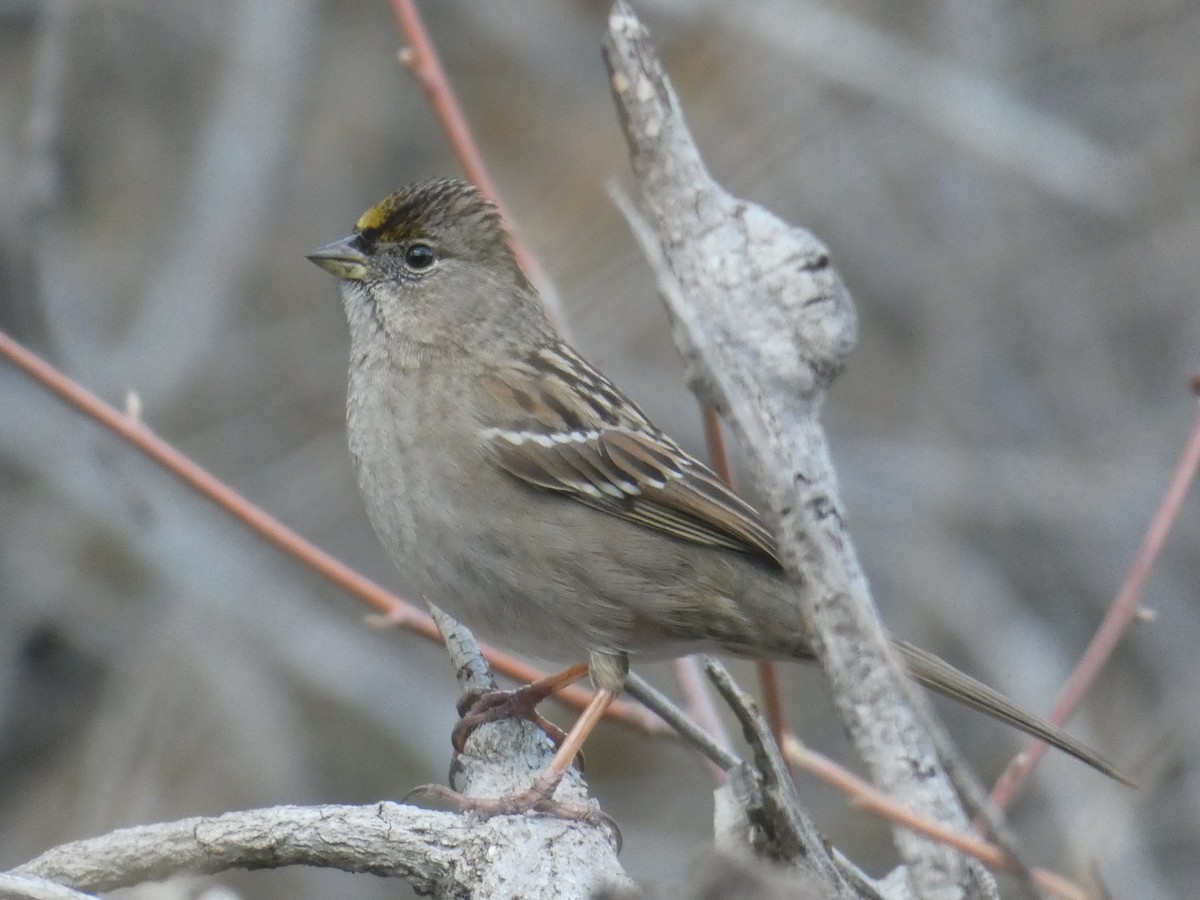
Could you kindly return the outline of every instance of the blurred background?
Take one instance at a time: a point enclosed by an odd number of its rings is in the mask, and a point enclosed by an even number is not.
[[[1118,586],[1197,413],[1186,383],[1200,363],[1200,11],[1183,1],[695,3],[638,2],[717,180],[824,239],[857,301],[863,336],[827,406],[827,422],[852,529],[884,617],[896,633],[933,649],[1034,709],[1047,710]],[[3,0],[0,24],[0,326],[115,405],[135,390],[147,423],[216,475],[369,577],[404,591],[365,520],[343,440],[343,400],[348,339],[334,283],[303,254],[346,233],[363,210],[405,181],[459,171],[421,91],[395,58],[401,40],[384,0]],[[105,431],[66,409],[7,365],[0,365],[0,869],[58,843],[126,825],[270,804],[375,801],[445,777],[455,697],[454,675],[438,647],[405,633],[369,630],[362,606],[250,534]],[[651,275],[603,187],[628,172],[599,50],[606,3],[424,3],[428,24],[507,204],[561,294],[575,342],[691,450],[703,452],[697,409],[686,390]],[[1053,753],[1011,812],[1036,862],[1078,875],[1094,868],[1119,898],[1200,895],[1199,509],[1192,497],[1143,598],[1158,619],[1131,632],[1071,729],[1135,774],[1142,788],[1130,792]],[[588,744],[589,783],[625,834],[624,865],[648,883],[673,883],[711,839],[711,781],[687,750],[609,724]],[[139,896],[187,896],[219,882],[247,898],[398,895],[398,883],[294,869],[149,888]],[[885,827],[808,778],[800,789],[828,839],[876,873],[894,864]],[[813,670],[783,668],[792,723],[805,741],[853,766],[854,759]],[[966,756],[990,783],[1022,741],[973,712],[940,705]],[[673,691],[668,666],[640,668]]]

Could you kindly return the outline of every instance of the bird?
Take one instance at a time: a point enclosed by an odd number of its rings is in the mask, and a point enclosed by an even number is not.
[[[551,807],[553,791],[595,722],[624,685],[631,659],[666,658],[704,650],[760,659],[813,661],[812,643],[800,616],[800,593],[807,585],[785,577],[775,537],[754,507],[656,425],[625,393],[555,332],[536,291],[515,260],[499,210],[474,186],[456,178],[419,180],[387,196],[360,216],[351,235],[313,251],[307,258],[337,278],[351,337],[346,419],[348,444],[369,519],[388,554],[421,596],[501,646],[543,657],[586,662],[597,696],[529,791],[475,807],[495,813]],[[923,649],[892,638],[894,648],[918,683],[1058,747],[1114,779],[1128,781],[1111,763],[1072,736]]]

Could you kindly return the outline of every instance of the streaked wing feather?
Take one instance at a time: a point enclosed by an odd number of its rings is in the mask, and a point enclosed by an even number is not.
[[[744,542],[730,537],[724,533],[698,521],[692,517],[656,503],[635,501],[627,517],[634,521],[698,544],[725,548],[736,552],[747,553],[751,552]]]
[[[592,367],[564,346],[556,349],[554,358],[533,357],[530,366],[489,376],[483,383],[503,413],[484,428],[496,462],[512,476],[538,487],[551,490],[602,511],[697,544],[718,547],[778,562],[775,542],[756,512],[714,474],[650,424],[638,409]],[[573,386],[566,380],[578,373],[593,403],[571,403]]]
[[[621,478],[621,474],[612,470],[601,454],[599,440],[586,440],[560,444],[554,448],[563,458],[570,465],[603,494],[616,500],[622,500],[638,491],[638,486],[628,478]]]
[[[669,483],[656,499],[659,503],[676,508],[685,515],[718,524],[722,530],[742,544],[741,551],[767,558],[778,564],[778,552],[774,537],[761,520],[757,512],[730,489],[711,471],[697,464],[685,472],[683,481]]]

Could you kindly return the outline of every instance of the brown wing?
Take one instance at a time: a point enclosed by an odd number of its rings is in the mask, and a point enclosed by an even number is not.
[[[497,404],[489,404],[483,432],[497,464],[514,477],[613,515],[694,543],[731,550],[778,563],[775,541],[755,511],[714,474],[651,424],[638,408],[588,363],[564,345],[539,351],[523,365],[486,375],[482,384]]]

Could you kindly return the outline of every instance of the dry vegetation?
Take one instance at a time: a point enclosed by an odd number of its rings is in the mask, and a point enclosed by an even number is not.
[[[852,528],[884,616],[894,631],[943,654],[1034,708],[1047,709],[1117,588],[1195,414],[1186,381],[1200,362],[1200,11],[1183,2],[741,4],[640,2],[716,179],[823,238],[857,301],[863,335],[825,415]],[[146,421],[198,461],[329,551],[403,591],[368,526],[352,480],[341,426],[347,337],[334,287],[302,254],[346,232],[361,210],[400,183],[457,169],[423,96],[394,58],[399,38],[383,0],[218,2],[175,0],[8,0],[0,15],[0,326],[114,403],[136,390]],[[56,843],[123,825],[271,804],[374,801],[444,777],[456,689],[441,651],[415,637],[365,629],[360,606],[237,527],[115,439],[56,404],[15,371],[0,365],[0,869]],[[649,272],[603,186],[628,170],[598,48],[606,3],[426,3],[427,20],[509,206],[561,294],[576,340],[664,426],[698,451],[703,443]],[[1143,787],[1130,793],[1063,758],[1049,757],[1010,817],[1039,862],[1079,874],[1094,864],[1117,898],[1200,893],[1200,709],[1195,648],[1200,646],[1200,518],[1193,500],[1169,542],[1144,599],[1158,619],[1131,632],[1072,728],[1133,771]],[[711,781],[683,748],[606,726],[588,746],[589,783],[625,834],[624,865],[636,877],[667,883],[680,877],[711,834]],[[879,872],[893,863],[884,827],[821,787],[803,785],[812,814],[834,843]],[[296,870],[224,879],[245,897],[395,896],[395,883]],[[808,742],[848,761],[852,757],[813,671],[783,670],[792,724]],[[1019,740],[976,714],[946,709],[952,732],[986,781],[1000,772]]]

